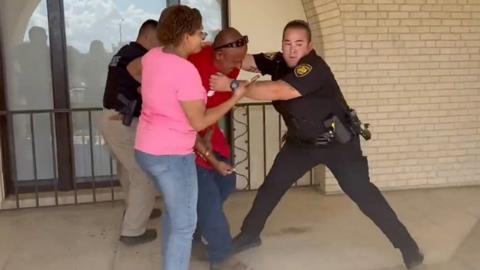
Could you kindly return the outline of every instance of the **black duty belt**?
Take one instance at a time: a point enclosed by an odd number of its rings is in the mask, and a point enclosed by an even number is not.
[[[323,134],[322,135],[312,139],[306,139],[300,138],[296,136],[293,136],[285,134],[282,140],[285,141],[304,146],[324,146],[332,143],[336,141],[335,140],[333,134],[327,132]]]

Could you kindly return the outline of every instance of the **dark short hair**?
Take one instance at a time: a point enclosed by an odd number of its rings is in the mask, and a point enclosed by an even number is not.
[[[283,39],[285,36],[285,34],[288,29],[302,29],[306,31],[308,36],[308,41],[310,42],[312,38],[312,35],[310,26],[307,21],[301,20],[293,20],[289,22],[288,22],[284,28],[283,31]]]
[[[149,20],[144,21],[141,26],[139,30],[138,36],[144,33],[147,29],[156,29],[158,24],[158,21],[151,19],[147,19]]]
[[[184,34],[192,35],[193,34],[202,27],[202,17],[198,9],[182,5],[175,5],[177,6],[172,6],[164,10],[161,15],[159,21],[157,29],[157,37],[162,45],[169,45],[178,46],[183,38]]]

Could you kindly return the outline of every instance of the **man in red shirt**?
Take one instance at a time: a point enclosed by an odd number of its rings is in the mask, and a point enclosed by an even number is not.
[[[196,240],[202,237],[206,240],[211,269],[216,270],[230,269],[235,270],[248,269],[248,267],[233,257],[233,249],[228,220],[223,211],[223,203],[235,189],[235,176],[232,167],[226,164],[231,164],[231,153],[230,146],[218,123],[199,133],[211,146],[212,152],[208,151],[198,154],[196,159],[198,178],[198,203],[197,207],[198,217]],[[235,28],[228,28],[219,32],[212,45],[204,46],[201,52],[188,58],[197,67],[208,96],[207,108],[214,107],[229,99],[232,94],[231,89],[224,89],[226,92],[214,92],[210,90],[209,79],[212,74],[222,73],[233,79],[237,77],[247,50],[248,37],[241,35]]]

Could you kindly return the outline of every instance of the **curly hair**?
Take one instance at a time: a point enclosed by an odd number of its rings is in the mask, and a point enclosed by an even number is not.
[[[185,33],[191,35],[193,34],[202,27],[202,17],[198,9],[189,7],[184,5],[177,5],[166,8],[163,12],[162,11],[157,28],[157,37],[161,44],[165,46],[168,45],[178,46],[180,43]]]

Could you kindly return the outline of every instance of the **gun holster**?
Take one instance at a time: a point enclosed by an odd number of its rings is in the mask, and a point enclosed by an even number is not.
[[[362,123],[357,114],[355,110],[351,109],[348,112],[348,116],[350,124],[350,129],[354,135],[360,135],[366,140],[372,139],[371,138],[371,133],[368,129],[369,125],[368,123],[365,123],[362,128]]]
[[[349,142],[352,138],[353,137],[351,132],[350,131],[342,122],[336,115],[332,115],[332,116],[328,118],[323,122],[324,126],[327,130],[328,133],[338,142],[343,144]]]
[[[125,97],[123,94],[119,93],[117,96],[118,99],[124,106],[119,112],[123,115],[122,124],[126,126],[130,126],[132,122],[134,115],[138,102],[137,100],[131,100]]]

